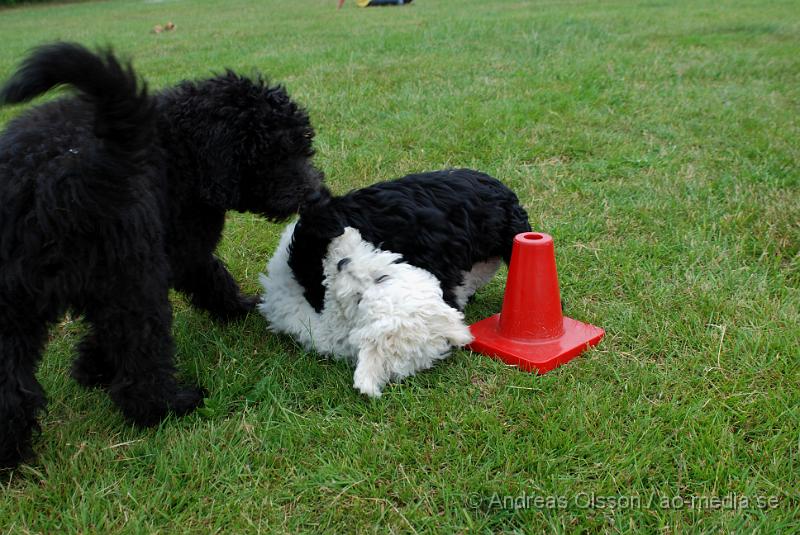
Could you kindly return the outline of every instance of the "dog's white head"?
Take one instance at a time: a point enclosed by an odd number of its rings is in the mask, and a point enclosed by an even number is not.
[[[444,303],[438,279],[427,271],[403,262],[401,255],[380,249],[363,240],[358,230],[348,227],[342,235],[332,241],[324,265],[326,293],[326,311],[341,314],[352,327],[349,335],[350,343],[358,349],[358,362],[355,377],[355,387],[369,395],[378,396],[383,385],[390,380],[400,380],[419,370],[429,368],[435,361],[445,357],[452,346],[462,346],[472,341],[472,336],[463,322],[463,314]]]
[[[399,271],[398,267],[402,261],[402,255],[379,249],[362,239],[359,230],[346,226],[344,233],[331,242],[324,265],[324,284],[327,288],[326,301],[332,297],[346,318],[352,322],[358,314],[358,307],[365,293],[371,291],[375,292],[378,286],[385,283],[391,276]]]

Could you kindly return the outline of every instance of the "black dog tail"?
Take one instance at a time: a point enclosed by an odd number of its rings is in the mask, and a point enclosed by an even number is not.
[[[109,48],[95,53],[80,45],[72,43],[54,43],[37,48],[22,64],[18,70],[0,90],[0,104],[26,102],[59,85],[71,85],[81,93],[82,97],[93,103],[96,109],[95,134],[127,152],[140,150],[151,142],[155,123],[155,107],[144,84],[140,85],[136,75],[130,64],[121,64]]]

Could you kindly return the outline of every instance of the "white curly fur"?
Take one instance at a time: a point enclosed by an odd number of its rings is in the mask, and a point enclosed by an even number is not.
[[[288,249],[294,230],[294,222],[284,232],[277,250],[267,267],[267,274],[259,277],[265,293],[259,311],[270,321],[271,329],[291,335],[306,349],[346,359],[355,365],[354,387],[368,396],[379,397],[384,386],[391,381],[398,381],[434,365],[436,361],[445,358],[453,346],[464,346],[473,340],[463,320],[463,314],[444,303],[439,282],[431,273],[403,262],[401,255],[377,248],[362,239],[357,229],[346,227],[344,234],[332,240],[324,261],[325,306],[321,313],[317,313],[304,298],[302,287],[296,282],[288,265]]]

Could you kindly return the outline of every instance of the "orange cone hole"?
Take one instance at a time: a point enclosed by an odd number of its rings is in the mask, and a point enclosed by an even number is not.
[[[574,358],[588,348],[599,343],[604,334],[603,329],[562,316],[553,238],[544,233],[528,232],[515,236],[501,313],[473,324],[470,328],[475,339],[468,347],[473,351],[494,357],[527,371],[533,371],[542,374]]]

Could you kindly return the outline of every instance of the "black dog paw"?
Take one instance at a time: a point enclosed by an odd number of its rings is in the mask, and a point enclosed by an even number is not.
[[[127,419],[137,426],[146,428],[156,425],[164,419],[171,413],[177,416],[182,416],[190,413],[202,405],[206,392],[197,386],[177,386],[173,384],[169,389],[159,389],[158,384],[151,384],[139,383],[118,389],[113,384],[109,391],[112,398],[120,408]]]
[[[188,414],[203,405],[203,399],[207,396],[207,392],[202,388],[191,386],[187,386],[179,389],[169,403],[169,410],[177,416],[182,416]]]
[[[31,443],[32,436],[39,431],[39,427],[28,408],[22,410],[16,415],[6,413],[1,416],[9,419],[0,423],[0,472],[17,467],[20,463],[33,459],[34,455]]]
[[[71,375],[76,382],[87,388],[108,388],[112,381],[114,373],[109,366],[103,359],[87,353],[82,352],[73,363],[71,370]]]
[[[208,310],[218,321],[226,322],[237,320],[242,318],[253,312],[261,301],[261,296],[256,296],[240,295],[238,299],[232,304],[221,310]]]
[[[261,296],[247,296],[243,295],[240,299],[240,304],[242,309],[248,313],[254,311],[258,305],[262,302]]]

